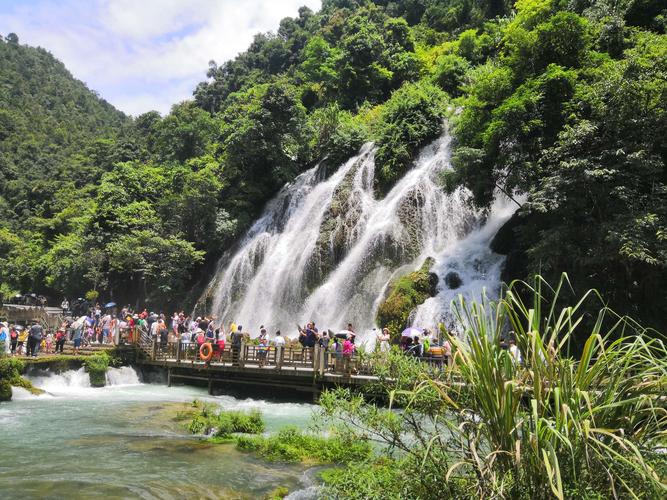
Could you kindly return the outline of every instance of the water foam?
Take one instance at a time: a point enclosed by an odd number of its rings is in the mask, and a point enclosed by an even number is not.
[[[34,386],[39,388],[51,395],[90,395],[95,393],[98,389],[91,386],[89,375],[83,367],[76,370],[70,370],[60,373],[55,373],[47,371],[42,371],[28,375],[28,379],[32,382]],[[125,366],[119,368],[109,367],[106,373],[106,387],[110,388],[114,388],[130,386],[141,384],[139,376],[135,369],[131,367]]]

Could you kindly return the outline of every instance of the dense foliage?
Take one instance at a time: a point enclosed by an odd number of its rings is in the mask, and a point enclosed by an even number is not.
[[[551,280],[566,270],[580,289],[598,286],[614,308],[646,320],[650,324],[664,330],[667,294],[661,283],[667,282],[667,153],[664,138],[667,133],[667,38],[664,34],[664,3],[660,14],[659,2],[574,2],[565,10],[560,2],[548,0],[523,0],[516,3],[516,16],[501,23],[489,24],[474,34],[474,45],[487,55],[476,60],[468,58],[469,67],[461,77],[451,62],[447,67],[448,81],[458,81],[462,111],[454,126],[458,144],[455,156],[456,174],[449,180],[454,186],[463,181],[474,193],[479,204],[488,205],[497,189],[515,195],[522,193],[527,199],[513,221],[504,247],[509,256],[506,279],[540,272]],[[637,9],[645,9],[646,16],[637,16]]]
[[[303,6],[295,18],[283,18],[276,32],[257,34],[247,51],[220,65],[211,60],[206,80],[195,89],[193,101],[177,104],[165,118],[153,111],[129,120],[78,83],[46,51],[20,45],[13,34],[0,43],[0,279],[3,294],[32,291],[51,295],[82,295],[91,288],[112,299],[146,301],[157,308],[185,301],[199,277],[203,282],[220,254],[238,239],[281,185],[322,160],[330,172],[368,140],[376,141],[376,193],[381,197],[405,172],[420,147],[439,134],[444,114],[454,115],[455,171],[445,182],[470,187],[478,204],[487,207],[498,189],[524,204],[497,248],[509,254],[505,278],[524,277],[539,271],[552,278],[565,269],[580,288],[594,283],[618,310],[632,313],[661,328],[665,324],[667,261],[665,164],[667,121],[665,7],[657,0],[637,2],[527,0],[324,0],[318,13]]]
[[[643,498],[665,496],[667,463],[663,451],[667,426],[667,407],[664,398],[667,356],[664,343],[647,335],[645,330],[628,318],[621,318],[600,305],[599,295],[593,290],[581,298],[566,296],[570,285],[565,279],[553,290],[537,278],[534,288],[515,281],[498,302],[483,301],[470,303],[461,298],[456,308],[459,323],[466,329],[462,336],[447,336],[453,348],[453,366],[439,372],[396,351],[389,354],[384,364],[375,365],[380,380],[370,397],[340,388],[321,397],[321,420],[342,423],[345,434],[382,443],[380,455],[326,475],[328,487],[323,496],[339,498]],[[509,325],[522,355],[520,359],[500,345]],[[568,356],[570,343],[577,338],[585,338],[585,346],[580,360]],[[582,321],[587,309],[599,308],[593,328]],[[378,407],[373,401],[382,393],[392,408]]]

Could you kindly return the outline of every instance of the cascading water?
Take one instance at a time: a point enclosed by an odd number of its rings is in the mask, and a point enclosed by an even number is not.
[[[94,395],[99,389],[91,387],[89,375],[83,367],[76,370],[71,370],[60,373],[54,373],[47,371],[39,371],[28,376],[33,385],[45,391],[47,395]],[[135,369],[127,366],[117,368],[113,367],[108,368],[106,374],[106,387],[120,387],[137,385],[141,383],[139,376]]]
[[[376,199],[373,190],[375,149],[369,144],[328,179],[323,179],[319,167],[307,171],[280,192],[249,231],[235,254],[222,259],[218,270],[204,297],[213,297],[212,312],[226,324],[232,321],[246,325],[251,332],[261,324],[288,333],[295,331],[295,324],[313,320],[322,328],[341,329],[350,321],[359,332],[367,332],[374,327],[375,312],[392,278],[419,267],[428,256],[435,259],[433,271],[440,276],[439,293],[419,308],[413,323],[431,327],[447,317],[451,298],[457,293],[478,294],[484,286],[492,292],[498,288],[503,259],[489,250],[490,239],[515,209],[507,202],[497,201],[488,217],[471,207],[469,191],[460,188],[449,195],[442,188],[438,178],[450,165],[450,136],[446,133],[422,151],[414,165],[383,199]],[[449,271],[456,271],[463,284],[458,290],[450,290],[444,282]]]

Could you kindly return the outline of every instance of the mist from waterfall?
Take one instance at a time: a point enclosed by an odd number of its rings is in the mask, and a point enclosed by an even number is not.
[[[392,278],[418,268],[428,256],[436,259],[432,271],[439,275],[438,295],[418,308],[412,323],[431,327],[442,321],[448,322],[449,303],[456,294],[478,295],[485,286],[492,294],[498,291],[503,258],[489,250],[490,241],[497,230],[511,215],[514,209],[510,202],[497,200],[488,215],[472,208],[469,191],[461,188],[448,194],[442,189],[441,174],[450,168],[450,136],[446,133],[422,150],[413,166],[383,199],[377,199],[373,190],[375,148],[370,143],[328,178],[324,178],[322,168],[316,167],[304,173],[284,188],[267,206],[263,214],[250,229],[234,255],[222,257],[218,270],[205,295],[212,296],[212,314],[227,324],[234,321],[255,335],[261,323],[272,333],[277,329],[290,336],[296,334],[296,325],[315,320],[318,327],[340,330],[349,322],[365,337],[374,327],[375,313]],[[463,283],[456,291],[448,288],[444,278],[449,272],[456,272]]]

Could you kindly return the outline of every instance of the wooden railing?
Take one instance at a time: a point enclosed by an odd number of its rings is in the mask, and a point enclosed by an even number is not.
[[[341,353],[328,350],[322,347],[280,346],[261,347],[256,345],[244,343],[237,347],[227,344],[222,351],[213,343],[213,356],[206,364],[214,366],[234,366],[240,368],[270,368],[280,370],[304,370],[311,371],[318,375],[333,373],[352,375],[372,375],[374,371],[373,363],[379,361],[370,357],[356,354],[345,356]],[[199,353],[200,347],[197,343],[185,342],[160,343],[157,338],[150,339],[147,335],[140,337],[141,348],[152,361],[174,361],[185,364],[203,363]],[[427,364],[435,372],[443,370],[446,365],[446,358],[428,356],[417,359]]]

